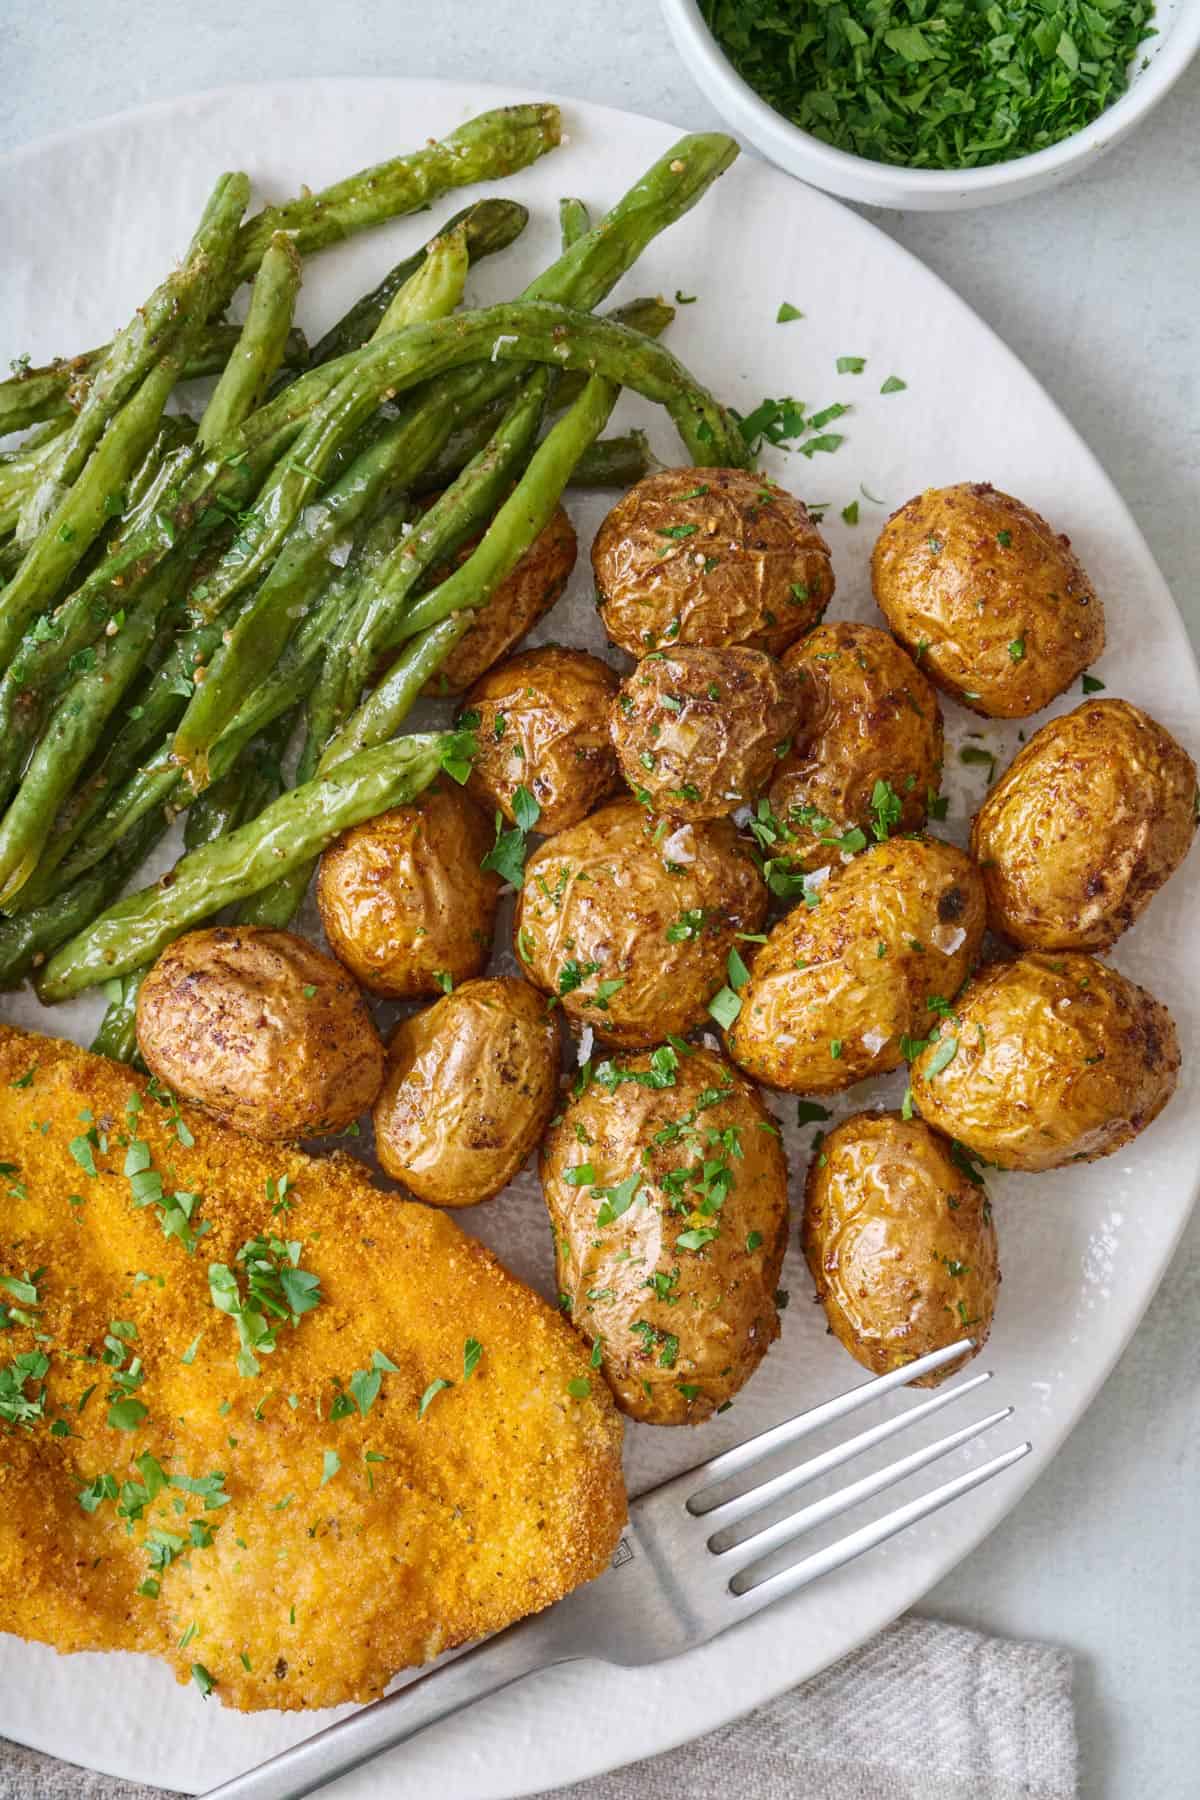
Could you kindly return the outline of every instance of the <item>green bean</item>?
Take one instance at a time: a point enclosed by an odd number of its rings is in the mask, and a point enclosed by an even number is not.
[[[218,623],[183,634],[175,651],[149,685],[137,718],[129,718],[97,772],[63,807],[36,872],[14,902],[18,910],[44,903],[98,862],[139,817],[176,799],[182,772],[170,762],[171,734],[195,686],[190,674],[221,636]],[[382,521],[362,524],[354,554],[343,567],[323,561],[324,590],[313,599],[311,610],[273,675],[273,685],[238,714],[236,737],[221,745],[222,759],[213,779],[221,779],[251,739],[268,732],[276,718],[303,699],[316,674],[322,649],[351,600],[362,571],[390,549],[405,525],[406,511],[393,505]],[[154,752],[144,767],[139,766],[148,749]]]
[[[178,726],[172,752],[198,790],[208,779],[208,752],[245,697],[270,670],[296,624],[294,564],[281,556],[262,584],[255,599],[223,641]],[[392,299],[378,330],[397,331],[422,320],[442,318],[453,312],[462,297],[469,266],[465,228],[461,224],[445,237],[433,241],[419,267]],[[231,566],[240,583],[241,545],[240,537],[205,582],[204,611],[219,610],[212,598]]]
[[[59,808],[94,751],[109,719],[140,669],[156,633],[159,617],[172,596],[174,571],[168,566],[143,586],[133,610],[117,634],[97,651],[80,653],[89,659],[67,686],[21,780],[17,793],[0,821],[0,907],[5,906],[31,876],[55,824]]]
[[[544,406],[550,371],[535,369],[493,439],[422,519],[420,531],[409,534],[397,551],[364,580],[362,595],[345,615],[324,656],[320,677],[309,701],[307,733],[296,780],[311,779],[336,724],[361,693],[385,633],[387,621],[430,568],[449,557],[493,510],[530,454]],[[242,913],[244,922],[286,927],[302,902],[313,868],[309,863],[252,899]]]
[[[7,453],[0,460],[0,497],[7,503],[14,501],[20,503],[38,479],[52,453],[55,437],[61,435],[61,429],[53,435],[36,442],[28,438],[20,450]]]
[[[249,189],[244,177],[224,177],[197,234],[188,264],[160,290],[170,301],[169,329],[162,315],[166,302],[153,295],[145,311],[117,339],[94,379],[84,408],[59,444],[30,503],[39,518],[43,513],[42,495],[48,496],[45,522],[32,539],[19,571],[0,597],[0,667],[6,667],[26,626],[52,599],[103,527],[112,496],[119,491],[150,445],[166,401],[181,372],[192,337],[204,321],[214,287],[228,262],[236,226]],[[168,348],[160,356],[154,348],[160,336],[168,337]]]
[[[211,449],[242,422],[261,400],[283,358],[301,279],[301,261],[292,239],[281,231],[271,237],[254,280],[247,315],[239,338],[201,418],[197,439],[202,448]]]
[[[650,449],[646,434],[638,428],[621,435],[599,439],[582,453],[570,477],[570,485],[577,488],[598,487],[626,488],[632,486],[660,466]]]
[[[254,274],[271,234],[281,229],[295,234],[298,251],[305,257],[388,219],[416,211],[453,188],[505,177],[531,164],[560,141],[561,119],[557,105],[534,103],[490,110],[467,122],[438,143],[364,170],[325,189],[265,210],[247,222],[239,236],[236,272],[238,282]]]
[[[118,529],[122,538],[135,525],[140,516],[152,514],[164,499],[166,490],[175,474],[176,461],[180,452],[188,450],[197,440],[197,427],[192,419],[178,415],[167,415],[163,419],[147,453],[139,467],[132,473],[126,486],[123,511]]]
[[[189,851],[226,836],[277,798],[284,787],[280,757],[286,746],[294,719],[289,715],[276,722],[270,734],[249,744],[237,764],[219,784],[214,784],[189,810],[185,826],[185,846]],[[133,1063],[137,1055],[136,1020],[138,994],[149,968],[149,964],[109,983],[121,991],[112,995],[91,1050],[126,1063]]]
[[[466,616],[486,603],[548,524],[580,454],[599,435],[612,411],[619,389],[614,382],[594,376],[572,408],[557,422],[534,453],[519,483],[497,513],[484,537],[466,561],[425,598],[410,606],[403,619],[403,637],[416,637],[431,627]],[[319,765],[325,771],[352,755],[391,736],[411,705],[408,670],[404,664],[389,673],[328,746]]]
[[[84,397],[90,376],[112,348],[107,344],[69,359],[57,359],[44,367],[27,369],[0,383],[0,437],[40,422],[55,424],[57,436],[67,429]],[[240,334],[239,326],[221,323],[207,325],[201,330],[181,376],[186,381],[221,373]],[[295,371],[308,366],[310,351],[302,332],[294,329],[287,336],[282,366]],[[27,438],[20,448],[25,451],[31,446]]]
[[[571,486],[630,485],[655,466],[642,433],[634,432],[623,438],[601,440],[589,447],[572,473]],[[439,458],[409,484],[412,492],[420,494],[441,490],[488,440],[504,413],[502,403],[491,405],[447,443]],[[614,307],[606,317],[656,339],[675,318],[675,308],[658,299],[640,298]],[[579,397],[588,378],[584,370],[572,370],[558,376],[549,397],[549,410],[559,412]]]
[[[363,296],[314,344],[309,357],[310,366],[317,366],[333,357],[359,348],[374,335],[393,297],[417,270],[428,251],[425,247],[398,263],[371,292]],[[468,253],[473,263],[510,246],[527,226],[529,214],[526,207],[510,200],[489,198],[461,210],[440,228],[439,237],[444,237],[460,225],[465,227]]]
[[[587,206],[580,198],[564,197],[559,203],[560,235],[563,249],[568,250],[590,230],[590,218]]]
[[[310,707],[310,725],[322,747],[361,695],[374,664],[389,640],[391,624],[403,614],[409,599],[427,573],[448,559],[494,513],[531,456],[553,377],[550,369],[534,369],[486,445],[423,516],[418,530],[411,534],[366,584],[358,604],[348,613],[331,646]]]
[[[137,1004],[142,984],[149,969],[143,968],[105,984],[106,992],[111,996],[97,1033],[90,1046],[92,1053],[133,1066],[138,1060],[137,1034]]]
[[[445,317],[454,312],[462,300],[470,264],[465,227],[461,224],[431,241],[421,265],[392,298],[369,342],[417,322]]]
[[[114,340],[93,375],[81,408],[50,464],[48,495],[36,497],[26,534],[31,538],[49,519],[58,492],[73,485],[110,422],[191,325],[193,340],[203,326],[231,262],[237,228],[249,198],[249,180],[243,173],[220,176],[203,214],[183,265],[169,274]],[[173,362],[174,378],[181,376],[186,356]]]
[[[48,1005],[152,962],[166,945],[200,919],[245,898],[323,850],[342,831],[389,808],[411,801],[435,778],[445,758],[457,748],[456,733],[412,735],[349,759],[334,772],[287,792],[259,816],[228,836],[184,856],[173,870],[169,885],[159,882],[121,900],[54,954],[37,981],[38,994]]]
[[[49,902],[16,917],[0,920],[0,988],[15,988],[57,948],[86,927],[120,894],[127,881],[167,830],[167,819],[161,811],[144,815],[103,860]]]

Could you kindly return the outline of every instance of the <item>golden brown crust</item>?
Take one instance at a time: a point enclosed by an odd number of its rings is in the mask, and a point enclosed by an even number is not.
[[[608,708],[619,684],[617,675],[603,661],[580,650],[551,646],[515,655],[489,671],[468,693],[461,723],[471,723],[479,746],[467,789],[488,811],[498,808],[514,823],[513,799],[518,786],[524,786],[542,809],[535,829],[548,836],[577,823],[620,785],[616,757],[608,736]]]
[[[563,595],[577,558],[578,548],[574,526],[561,504],[532,546],[491,597],[480,616],[446,658],[438,674],[426,687],[426,693],[437,696],[461,694],[481,677],[495,662],[512,650]],[[455,561],[461,565],[479,543],[474,538],[464,545]]]
[[[952,1159],[947,1144],[918,1119],[905,1120],[897,1113],[861,1113],[848,1118],[825,1137],[807,1172],[801,1245],[832,1332],[856,1360],[879,1375],[969,1335],[980,1350],[990,1331],[1000,1278],[996,1232],[984,1187]],[[931,1388],[963,1367],[969,1356],[912,1384]]]
[[[471,981],[401,1023],[390,1040],[387,1075],[374,1108],[375,1148],[382,1168],[423,1201],[444,1206],[466,1206],[492,1198],[512,1179],[540,1140],[557,1101],[560,1058],[557,1022],[541,996],[521,980],[498,978]]]
[[[1191,758],[1163,726],[1123,699],[1093,699],[1039,729],[988,794],[972,825],[972,850],[984,875],[991,928],[1020,946],[1039,949],[1105,950],[1134,922],[1187,854],[1196,831],[1196,768]]]
[[[1104,608],[1066,536],[1059,534],[1035,511],[987,483],[963,483],[922,493],[892,515],[880,535],[871,558],[875,598],[899,641],[919,659],[929,678],[964,705],[987,717],[1025,718],[1043,708],[1102,653],[1105,641]]]
[[[921,831],[941,780],[944,726],[936,693],[909,656],[883,631],[856,622],[823,623],[787,651],[783,664],[805,684],[804,716],[790,755],[780,766],[768,793],[773,811],[795,836],[785,847],[788,858],[809,871],[839,861],[838,845],[828,842],[855,827],[871,831],[876,782],[887,783],[901,809],[892,831]]]
[[[724,981],[727,956],[739,933],[759,931],[766,914],[767,893],[748,850],[728,820],[673,824],[657,820],[631,799],[611,802],[579,825],[557,835],[528,859],[514,925],[517,953],[530,980],[560,999],[568,1016],[607,1041],[631,1048],[662,1042],[670,1033],[683,1034],[705,1019],[708,1002]]]
[[[490,953],[501,881],[480,866],[494,839],[487,819],[459,788],[448,782],[436,785],[410,805],[392,809],[342,834],[321,857],[315,891],[324,930],[334,954],[369,990],[395,999],[442,993],[444,973],[456,983],[481,974]]]
[[[558,1285],[586,1342],[602,1344],[602,1368],[623,1412],[654,1424],[698,1423],[742,1388],[780,1331],[775,1296],[788,1236],[787,1166],[779,1134],[755,1089],[722,1059],[699,1049],[687,1056],[668,1047],[604,1065],[548,1134],[541,1159],[542,1182],[555,1234]],[[627,1077],[656,1072],[674,1075],[670,1086],[651,1088]],[[619,1190],[634,1178],[627,1194],[606,1200],[597,1190]]]
[[[739,646],[713,650],[697,646],[652,653],[625,680],[611,708],[611,733],[626,782],[655,809],[678,819],[719,818],[754,800],[767,783],[799,722],[803,688],[785,668],[763,652]]]
[[[904,1059],[902,1039],[923,1037],[932,1021],[929,999],[949,1001],[959,989],[976,957],[986,925],[982,878],[963,851],[936,839],[900,839],[873,845],[829,876],[813,909],[801,904],[775,926],[752,966],[739,1013],[726,1037],[730,1054],[749,1074],[771,1086],[799,1093],[827,1093],[899,1067]]]
[[[1136,1137],[1164,1108],[1176,1086],[1181,1057],[1174,1025],[1168,1010],[1144,989],[1093,957],[1069,953],[1031,954],[985,968],[975,976],[912,1069],[912,1097],[925,1120],[1000,1168],[1033,1172],[1109,1155]]]
[[[599,1380],[582,1399],[567,1390],[588,1377],[587,1359],[569,1326],[442,1213],[378,1190],[354,1160],[259,1145],[184,1107],[194,1145],[180,1142],[170,1114],[129,1070],[64,1043],[0,1027],[0,1158],[20,1164],[19,1197],[9,1182],[0,1231],[0,1269],[39,1269],[40,1324],[50,1338],[45,1417],[0,1439],[0,1628],[68,1651],[123,1648],[163,1656],[184,1682],[194,1661],[212,1674],[217,1700],[237,1708],[305,1709],[377,1698],[395,1672],[541,1608],[606,1568],[625,1516],[619,1417]],[[269,1231],[300,1243],[300,1267],[320,1277],[321,1304],[279,1333],[257,1379],[237,1374],[237,1329],[209,1300],[208,1264],[232,1266],[247,1239]],[[199,1195],[192,1222],[209,1227],[194,1256],[162,1232],[156,1206],[134,1207],[119,1137],[132,1091],[142,1096],[136,1127],[167,1182]],[[194,1481],[220,1469],[229,1505],[211,1512],[185,1490],[166,1489],[129,1532],[110,1499],[85,1512],[77,1494],[100,1475],[136,1482],[142,1453]],[[149,1412],[134,1432],[107,1427],[109,1366],[77,1357],[101,1354],[112,1319],[131,1325],[146,1379],[136,1393]],[[159,1597],[137,1593],[149,1574],[147,1530],[187,1537],[193,1518],[212,1529],[212,1544],[187,1548],[158,1573]],[[331,1417],[333,1399],[379,1350],[391,1361],[368,1413]],[[84,1173],[68,1146],[86,1128],[97,1133],[96,1177]],[[288,1176],[290,1211],[273,1215],[265,1183]],[[20,1326],[5,1334],[6,1357],[34,1348],[32,1331]],[[464,1381],[464,1339],[483,1345],[476,1371]],[[418,1419],[418,1402],[435,1379],[453,1380]],[[72,1435],[53,1437],[49,1423],[61,1413]]]
[[[138,1046],[149,1070],[170,1087],[237,1130],[265,1139],[293,1139],[341,1131],[371,1105],[383,1079],[384,1050],[360,990],[338,963],[292,932],[256,927],[222,927],[185,933],[160,956],[141,985],[137,1009]]]
[[[834,580],[829,548],[800,501],[763,476],[743,469],[690,468],[662,470],[643,479],[617,501],[593,541],[592,562],[604,626],[613,642],[637,657],[662,646],[691,644],[717,647],[742,642],[777,655],[818,621],[833,595]]]

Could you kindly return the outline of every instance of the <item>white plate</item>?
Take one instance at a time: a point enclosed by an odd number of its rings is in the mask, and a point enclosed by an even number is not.
[[[1141,536],[1096,461],[1029,374],[951,292],[883,235],[827,198],[745,158],[688,218],[650,248],[623,291],[698,294],[672,327],[671,343],[725,399],[745,410],[766,394],[855,402],[836,456],[772,458],[772,470],[810,501],[826,501],[839,585],[833,616],[874,617],[866,567],[875,525],[888,509],[925,485],[984,477],[1020,495],[1070,534],[1108,602],[1110,645],[1100,669],[1110,688],[1149,708],[1195,752],[1200,746],[1200,684],[1182,624]],[[643,1757],[713,1728],[827,1666],[915,1602],[990,1531],[1049,1460],[1100,1385],[1146,1308],[1189,1213],[1197,1180],[1197,1058],[1189,1053],[1176,1102],[1131,1150],[1098,1165],[1039,1178],[993,1178],[1005,1278],[987,1360],[997,1373],[989,1405],[1015,1404],[1018,1419],[961,1456],[983,1456],[1029,1434],[1036,1449],[1015,1471],[858,1564],[697,1653],[640,1673],[581,1663],[537,1678],[428,1733],[330,1792],[392,1800],[508,1800]],[[278,199],[442,132],[474,111],[523,96],[459,84],[324,81],[230,90],[155,107],[41,143],[8,160],[0,184],[0,241],[9,249],[0,312],[0,346],[41,359],[100,341],[179,253],[218,170],[244,166],[262,195]],[[101,1770],[194,1793],[305,1735],[328,1718],[231,1714],[176,1684],[164,1665],[123,1655],[65,1656],[0,1637],[0,1733]],[[793,1296],[782,1339],[730,1413],[697,1432],[630,1429],[626,1465],[634,1491],[854,1381],[859,1372],[824,1331],[795,1242],[783,1277]],[[516,250],[483,266],[470,288],[483,301],[510,294],[555,251],[557,197],[580,193],[598,213],[671,143],[675,133],[647,119],[572,102],[566,109],[571,144],[501,189],[532,204],[536,218]],[[1116,963],[1170,1002],[1190,1053],[1200,1024],[1200,860],[1194,857],[1117,949]],[[431,224],[417,217],[315,259],[306,276],[302,320],[322,327]],[[552,1292],[545,1217],[529,1171],[505,1197],[464,1220],[544,1292]],[[602,649],[584,557],[565,604],[545,630]],[[99,1009],[94,1001],[46,1015],[29,996],[5,998],[4,1016],[88,1040]],[[950,757],[951,831],[961,837],[983,773]],[[585,544],[606,508],[600,496],[570,501]],[[896,1099],[896,1080],[853,1093],[838,1111]],[[798,1195],[810,1130],[788,1133]],[[1017,728],[985,726],[986,741],[1006,758]],[[981,724],[947,707],[951,744]],[[835,375],[838,354],[867,356],[865,375]],[[661,419],[651,420],[660,455],[679,456]],[[805,311],[803,322],[775,325],[783,299]],[[878,387],[893,372],[908,382],[904,393],[881,398]],[[857,497],[862,523],[845,528],[839,508]]]

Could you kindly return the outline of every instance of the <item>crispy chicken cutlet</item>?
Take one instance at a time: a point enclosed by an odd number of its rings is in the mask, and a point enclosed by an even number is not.
[[[64,1042],[0,1026],[0,1629],[68,1651],[114,1649],[151,1652],[233,1708],[311,1708],[378,1697],[394,1673],[544,1607],[605,1568],[625,1517],[619,1416],[570,1326],[441,1213],[383,1192],[344,1154],[321,1159],[239,1136],[125,1069]]]

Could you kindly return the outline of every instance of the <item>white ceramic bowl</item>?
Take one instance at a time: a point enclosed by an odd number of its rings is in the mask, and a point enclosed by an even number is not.
[[[852,200],[893,208],[939,211],[994,204],[1049,187],[1085,169],[1128,134],[1164,96],[1200,47],[1200,0],[1161,0],[1154,22],[1159,35],[1147,41],[1127,92],[1093,123],[1062,142],[1025,157],[971,170],[920,170],[872,161],[831,147],[788,121],[771,107],[738,74],[705,24],[697,0],[661,0],[664,16],[690,72],[732,128],[783,169],[816,186]]]

